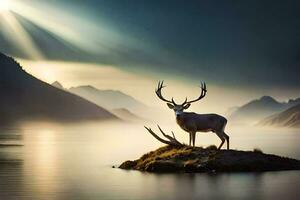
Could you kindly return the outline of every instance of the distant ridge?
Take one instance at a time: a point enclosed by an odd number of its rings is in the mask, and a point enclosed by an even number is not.
[[[90,85],[80,86],[76,87],[72,87],[69,89],[65,88],[60,82],[56,81],[50,84],[55,87],[63,90],[68,91],[84,98],[98,105],[107,109],[112,113],[118,117],[122,119],[127,121],[138,122],[145,121],[146,119],[139,116],[144,111],[148,109],[148,107],[142,103],[130,96],[120,91],[116,90],[100,90]]]
[[[64,88],[61,83],[60,83],[57,81],[56,81],[51,84],[51,85],[59,89],[64,89]]]
[[[236,109],[229,117],[231,120],[240,121],[258,121],[264,118],[279,112],[281,112],[289,108],[300,104],[300,98],[299,98],[292,100],[292,99],[287,102],[279,102],[272,97],[268,96],[263,96],[259,99],[253,100],[242,106],[237,108]]]
[[[75,95],[56,88],[46,83],[41,81],[24,71],[20,65],[12,58],[0,53],[0,92],[1,96],[0,101],[0,122],[34,119],[43,119],[59,121],[90,120],[90,119],[99,120],[119,119],[117,117],[106,110],[82,98]]]
[[[86,86],[71,87],[69,90],[70,92],[89,100],[90,101],[107,109],[110,110],[122,108],[125,108],[132,112],[138,112],[141,110],[146,110],[147,106],[137,100],[129,95],[117,90],[100,90],[94,87],[89,85],[84,85]]]
[[[144,119],[136,115],[128,110],[129,109],[124,108],[120,108],[118,109],[114,109],[109,111],[111,112],[120,118],[126,121],[139,122],[143,122],[147,120],[145,119]]]
[[[295,106],[294,106],[278,114],[276,114],[266,118],[258,123],[260,124],[258,125],[268,125],[286,127],[296,127],[300,128],[300,104]]]

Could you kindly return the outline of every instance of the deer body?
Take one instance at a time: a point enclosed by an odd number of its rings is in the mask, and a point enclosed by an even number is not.
[[[183,113],[176,116],[176,121],[179,126],[184,130],[188,132],[208,132],[210,131],[215,132],[223,129],[227,122],[226,118],[216,114],[199,114],[192,112],[183,112]]]
[[[227,145],[227,149],[229,149],[229,136],[224,132],[227,122],[226,118],[217,114],[199,114],[192,112],[184,112],[184,110],[189,108],[192,103],[200,100],[205,96],[207,91],[205,83],[201,85],[201,95],[197,99],[190,101],[185,100],[183,104],[176,104],[173,99],[170,101],[164,98],[161,93],[161,89],[166,86],[163,86],[163,82],[159,82],[158,87],[156,91],[157,96],[162,100],[166,102],[169,108],[174,110],[176,117],[176,121],[179,126],[184,130],[189,133],[189,145],[193,144],[195,147],[196,132],[214,132],[222,141],[218,148],[220,150],[226,139]]]
[[[183,112],[180,114],[176,115],[176,121],[179,126],[184,130],[190,134],[190,138],[189,142],[190,146],[192,141],[194,147],[195,145],[196,133],[199,132],[211,132],[209,131],[216,133],[217,135],[221,140],[222,141],[219,147],[219,149],[221,148],[225,141],[226,139],[227,143],[227,149],[229,149],[229,137],[224,131],[225,127],[227,123],[227,119],[222,116],[215,114],[199,114],[192,112]]]

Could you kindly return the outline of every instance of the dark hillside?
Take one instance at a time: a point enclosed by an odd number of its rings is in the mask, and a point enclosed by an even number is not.
[[[56,88],[46,83],[41,81],[25,72],[19,64],[12,58],[0,53],[0,114],[0,121],[11,121],[31,119],[46,119],[58,121],[67,121],[80,120],[99,119],[103,120],[110,119],[118,119],[115,116],[106,110],[84,99],[75,95]]]

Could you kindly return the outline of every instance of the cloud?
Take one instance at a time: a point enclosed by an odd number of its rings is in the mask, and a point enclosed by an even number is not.
[[[36,44],[48,59],[57,60],[92,62],[114,66],[132,73],[141,74],[151,74],[158,78],[163,77],[187,81],[204,80],[209,81],[216,85],[244,89],[252,88],[263,92],[279,88],[291,91],[298,90],[300,83],[299,75],[300,53],[299,47],[300,41],[298,35],[299,2],[265,1],[238,2],[234,1],[223,3],[212,1],[203,2],[192,1],[188,4],[181,1],[140,1],[130,4],[126,1],[102,1],[88,0],[83,2],[64,0],[62,1],[35,1],[16,11],[21,22],[29,33]],[[46,7],[50,18],[41,17]]]

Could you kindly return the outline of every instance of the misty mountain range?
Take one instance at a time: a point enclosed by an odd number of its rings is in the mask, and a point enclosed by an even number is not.
[[[56,88],[36,78],[24,71],[20,65],[12,58],[0,53],[0,91],[1,95],[0,102],[0,123],[9,121],[13,121],[35,119],[43,119],[59,121],[68,121],[93,119],[97,120],[118,119],[117,117],[105,109],[87,100],[75,95]]]
[[[259,99],[253,100],[240,107],[235,108],[231,115],[230,113],[229,118],[234,121],[242,122],[249,121],[257,122],[272,115],[279,113],[291,108],[300,104],[300,98],[294,99],[292,99],[287,102],[279,102],[273,98],[269,96],[264,96]]]
[[[259,122],[259,125],[268,125],[286,127],[300,127],[300,104],[297,105],[292,107],[284,111],[266,118]]]
[[[120,91],[114,90],[100,90],[92,86],[88,85],[86,86],[71,87],[69,90],[70,92],[87,99],[110,110],[113,109],[126,108],[133,112],[137,112],[139,110],[145,109],[148,107],[147,106],[130,96]]]
[[[113,109],[109,111],[111,112],[118,117],[125,120],[129,122],[141,122],[150,121],[147,119],[145,119],[139,116],[138,116],[127,109],[125,108],[121,108],[117,109]]]
[[[68,89],[63,86],[60,82],[56,81],[51,85],[57,88],[70,92],[88,100],[108,110],[119,117],[126,120],[135,121],[141,121],[141,117],[137,116],[137,113],[142,113],[140,112],[149,109],[146,105],[132,97],[120,91],[116,90],[101,90],[89,85],[83,86],[72,87]]]
[[[12,58],[0,53],[0,91],[2,95],[0,102],[0,123],[11,121],[33,119],[45,119],[59,121],[66,121],[96,119],[116,119],[120,118],[138,121],[142,119],[134,114],[134,111],[142,110],[147,108],[147,106],[130,96],[119,91],[109,90],[100,90],[92,86],[83,86],[73,87],[68,90],[63,87],[59,82],[54,82],[52,86],[36,78],[24,71],[20,65]],[[300,114],[300,98],[292,99],[287,102],[280,102],[269,96],[264,96],[259,99],[254,100],[240,107],[236,107],[231,109],[232,114],[230,114],[229,119],[235,121],[262,121],[258,124],[265,125],[294,126],[299,126],[300,122],[299,118]]]

